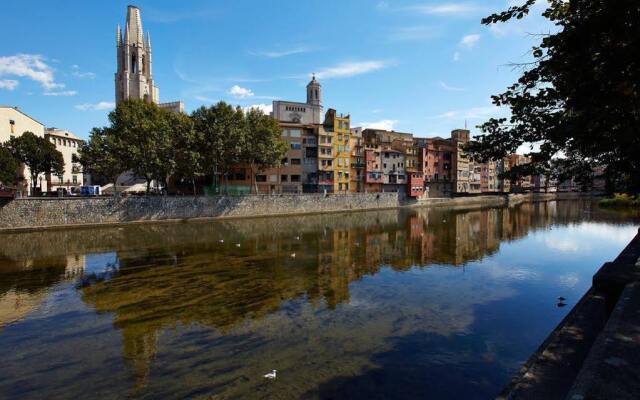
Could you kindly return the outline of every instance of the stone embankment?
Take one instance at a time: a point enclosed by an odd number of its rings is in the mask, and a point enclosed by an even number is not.
[[[498,399],[533,399],[602,400],[613,399],[622,400],[640,399],[640,229],[638,234],[615,260],[604,264],[594,276],[593,285],[590,289],[525,364],[500,395]]]
[[[131,197],[63,198],[37,198],[17,199],[0,206],[0,230],[28,230],[63,227],[162,221],[178,221],[194,219],[236,218],[375,210],[403,207],[433,207],[470,208],[505,206],[530,201],[541,201],[576,197],[575,194],[558,193],[542,194],[522,194],[432,199],[414,201],[406,200],[402,194],[394,193],[357,193],[353,194],[256,195],[248,196],[165,196]]]

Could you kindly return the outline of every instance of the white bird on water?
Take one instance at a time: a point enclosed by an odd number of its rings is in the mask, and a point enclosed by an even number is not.
[[[224,243],[224,240],[222,239],[219,240],[220,243]]]
[[[236,247],[241,247],[240,243],[238,243],[237,242]]]
[[[275,369],[270,372],[262,376],[267,379],[271,379],[275,380],[277,376],[277,369],[276,371]]]
[[[300,236],[296,236],[295,238],[296,240],[300,240]]]
[[[297,257],[296,256],[296,253],[292,253],[291,256],[293,258]]]

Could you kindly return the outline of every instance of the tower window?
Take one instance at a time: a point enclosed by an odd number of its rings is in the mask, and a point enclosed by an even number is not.
[[[137,56],[133,55],[131,61],[131,69],[133,74],[137,73],[137,62],[136,57]]]

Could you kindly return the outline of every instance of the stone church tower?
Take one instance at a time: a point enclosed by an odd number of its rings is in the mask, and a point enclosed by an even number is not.
[[[148,102],[159,103],[159,90],[154,84],[152,72],[152,52],[149,32],[144,40],[140,11],[136,6],[128,6],[127,16],[124,37],[119,24],[116,31],[117,53],[117,70],[115,77],[116,104],[129,98],[142,99]]]
[[[307,104],[317,106],[322,106],[322,89],[320,83],[316,79],[314,74],[311,81],[307,84]]]

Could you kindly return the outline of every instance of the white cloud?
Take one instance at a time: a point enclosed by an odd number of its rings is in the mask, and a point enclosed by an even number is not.
[[[12,91],[13,90],[19,85],[19,82],[16,80],[0,80],[0,89],[4,89]]]
[[[455,51],[453,55],[453,61],[457,61],[456,62],[460,60],[460,52],[456,51]]]
[[[5,76],[15,76],[28,78],[39,83],[45,90],[49,91],[55,89],[63,88],[65,85],[55,82],[54,73],[53,69],[47,65],[43,56],[30,54],[18,54],[16,55],[0,57],[0,77]]]
[[[451,91],[464,91],[467,89],[447,85],[445,82],[439,82],[439,84],[444,90]]]
[[[504,116],[505,111],[495,106],[487,106],[485,107],[473,107],[468,109],[448,111],[438,115],[427,117],[427,119],[461,120],[476,120],[494,117]]]
[[[205,102],[214,103],[218,101],[218,100],[213,99],[205,96],[197,95],[195,97],[196,101],[197,100]]]
[[[429,4],[410,7],[408,8],[427,15],[444,16],[465,16],[479,12],[484,10],[484,9],[472,3],[464,2],[466,3],[452,3]]]
[[[369,128],[372,129],[393,130],[394,126],[400,121],[396,120],[388,119],[384,119],[382,120],[371,122],[362,122],[357,125],[361,126],[365,129]]]
[[[78,92],[74,90],[66,90],[68,91],[64,91],[50,92],[48,91],[43,93],[43,95],[48,96],[74,96],[78,94]]]
[[[255,108],[262,110],[266,115],[268,115],[272,112],[273,108],[272,109],[272,104],[256,104],[245,107],[241,107],[245,113],[249,111],[250,109]]]
[[[464,35],[460,41],[460,45],[464,47],[471,48],[475,46],[480,39],[480,35],[478,34],[472,34],[468,35]]]
[[[83,72],[81,71],[79,66],[77,65],[72,65],[71,70],[72,68],[72,75],[75,77],[83,79],[83,78],[90,79],[94,79],[96,76],[96,74],[92,72]]]
[[[389,8],[389,5],[387,1],[379,1],[376,6],[377,9],[380,10],[385,10]]]
[[[82,111],[89,111],[106,110],[110,110],[115,108],[115,103],[113,102],[102,101],[94,104],[88,103],[76,105],[75,108]]]
[[[237,98],[242,99],[254,96],[254,93],[249,89],[241,87],[237,85],[235,85],[231,87],[231,89],[227,92],[231,95]]]
[[[322,69],[314,75],[319,79],[344,78],[367,73],[385,68],[391,64],[389,62],[376,60],[371,61],[351,62],[345,62],[334,66]]]
[[[270,58],[278,58],[298,54],[307,53],[313,50],[312,49],[304,46],[299,46],[301,47],[297,47],[289,49],[276,51],[265,51],[261,52],[249,51],[250,55],[267,57]]]
[[[415,26],[411,27],[402,27],[396,30],[390,35],[389,39],[393,41],[406,41],[417,40],[430,39],[436,37],[440,34],[439,30],[433,27],[429,26]]]

